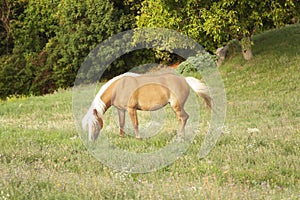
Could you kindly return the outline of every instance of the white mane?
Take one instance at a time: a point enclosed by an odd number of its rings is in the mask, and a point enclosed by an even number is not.
[[[93,109],[96,109],[100,117],[101,116],[104,114],[106,106],[102,100],[100,98],[110,85],[116,81],[117,80],[124,76],[129,76],[133,77],[135,76],[139,76],[139,74],[129,72],[122,74],[111,79],[101,87],[94,100],[93,101],[92,105]]]
[[[88,111],[84,117],[82,121],[82,125],[84,129],[85,129],[87,125],[91,126],[89,125],[96,123],[97,120],[96,119],[93,114],[93,110],[96,109],[99,117],[102,117],[105,111],[106,107],[105,103],[101,100],[101,97],[108,87],[117,80],[124,76],[130,76],[134,77],[135,76],[139,76],[139,74],[128,72],[123,74],[122,74],[111,79],[101,87],[99,91],[95,97]]]

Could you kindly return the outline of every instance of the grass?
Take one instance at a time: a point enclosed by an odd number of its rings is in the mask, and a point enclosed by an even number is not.
[[[290,26],[280,30],[271,31],[255,36],[253,49],[255,57],[251,62],[245,62],[240,55],[233,55],[220,69],[226,89],[227,97],[227,114],[224,132],[213,151],[204,159],[200,160],[197,157],[207,126],[204,115],[201,125],[203,129],[196,135],[186,153],[172,164],[154,172],[141,174],[132,174],[116,171],[100,163],[88,152],[78,136],[72,114],[72,90],[60,91],[54,94],[41,97],[34,97],[12,98],[0,104],[0,199],[300,199],[300,189],[300,83],[300,26]],[[116,146],[130,151],[143,152],[152,151],[162,147],[168,143],[175,133],[169,134],[159,134],[148,140],[138,141],[131,137],[120,139],[116,133],[108,134],[108,138],[113,141]],[[173,120],[174,116],[167,119]]]

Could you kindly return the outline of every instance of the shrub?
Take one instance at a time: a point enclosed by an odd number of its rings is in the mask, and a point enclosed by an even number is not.
[[[196,78],[201,79],[202,77],[201,73],[202,74],[206,72],[210,69],[215,67],[216,65],[216,57],[212,55],[207,52],[200,52],[194,56],[190,57],[185,61],[180,64],[176,70],[176,72],[183,75],[184,76],[192,76]]]

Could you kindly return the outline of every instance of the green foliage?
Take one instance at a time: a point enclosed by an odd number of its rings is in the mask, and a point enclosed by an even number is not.
[[[50,1],[44,0],[37,1],[31,0],[26,1],[22,0],[15,1],[5,0],[0,3],[1,14],[0,15],[0,38],[1,36],[0,58],[6,61],[0,63],[1,73],[1,80],[5,86],[11,86],[0,88],[4,90],[0,95],[2,99],[13,94],[33,94],[40,95],[55,91],[59,88],[65,88],[73,85],[78,69],[86,56],[94,47],[105,39],[114,34],[133,27],[133,23],[134,17],[129,6],[120,1],[97,0],[79,1],[72,0],[62,1],[54,0]],[[122,72],[124,60],[114,64],[111,68],[116,71]],[[13,88],[8,81],[22,79],[22,84],[16,84]],[[16,76],[16,74],[28,75],[26,79]],[[6,30],[4,25],[9,25],[10,33]],[[12,73],[18,71],[20,69],[20,73]],[[26,71],[26,73],[21,73],[22,71]],[[9,23],[5,24],[8,19]]]
[[[203,25],[205,33],[213,37],[215,41],[221,44],[227,43],[231,39],[239,39],[250,37],[256,32],[263,30],[281,26],[288,22],[292,17],[292,13],[294,9],[294,3],[291,1],[280,1],[282,0],[274,1],[250,1],[238,0],[232,1],[222,0],[224,1],[214,2],[210,8],[204,8],[200,11],[202,12],[201,18],[205,21]]]
[[[69,0],[60,1],[56,0],[0,0],[0,61],[0,68],[1,72],[0,77],[2,85],[0,99],[15,94],[30,94],[37,95],[52,92],[60,88],[66,88],[72,86],[79,67],[90,51],[107,38],[122,31],[137,27],[161,27],[176,30],[193,38],[210,52],[214,52],[217,47],[222,46],[235,38],[240,40],[243,47],[251,48],[252,43],[241,38],[249,38],[254,34],[264,30],[280,27],[285,24],[299,21],[299,11],[300,5],[298,1],[282,0],[270,1],[223,0],[219,1],[193,0],[140,0],[136,1],[130,0],[123,1],[119,0],[89,0],[85,1]],[[180,57],[168,52],[170,45],[166,44],[165,50],[157,49],[127,53],[113,62],[105,73],[105,77],[111,77],[128,70],[132,67],[149,62],[173,62]],[[104,49],[105,59],[111,59],[114,49]],[[20,80],[20,84],[11,84],[11,80]],[[87,74],[92,77],[95,72]],[[125,43],[120,46],[127,48]],[[161,34],[152,33],[160,37]],[[161,38],[156,41],[161,43]],[[189,44],[185,44],[188,50]]]
[[[60,2],[56,16],[58,19],[60,28],[55,36],[45,49],[51,57],[48,63],[53,65],[53,71],[54,75],[57,80],[57,86],[60,87],[65,88],[73,85],[78,70],[86,57],[100,42],[117,33],[127,29],[132,28],[132,22],[133,18],[127,6],[121,6],[124,4],[120,1],[116,1],[112,2],[107,0],[89,1],[84,1],[78,2],[74,0]],[[123,65],[127,61],[119,60],[110,68],[113,74],[124,72],[128,67]],[[98,80],[92,77],[94,76],[97,78],[97,71],[93,72],[87,72],[90,79]],[[106,49],[105,52],[109,56],[114,49]],[[104,66],[99,66],[100,69]]]
[[[1,0],[0,3],[0,56],[3,54],[9,54],[12,52],[14,43],[14,30],[12,26],[12,24],[17,23],[21,20],[22,20],[23,16],[21,13],[22,13],[27,5],[28,2],[23,0],[15,1],[17,0]]]
[[[2,71],[1,75],[4,87],[0,98],[4,98],[10,95],[32,94],[39,95],[53,92],[56,88],[52,71],[52,67],[45,66],[44,64],[47,58],[47,54],[44,49],[50,38],[54,37],[57,30],[57,22],[53,15],[56,10],[57,1],[38,1],[40,2],[32,1],[23,1],[27,4],[19,2],[10,5],[13,13],[17,12],[19,17],[11,18],[10,26],[14,40],[13,43],[12,55],[2,56],[1,59],[6,59],[0,65]]]
[[[142,5],[141,10],[141,15],[137,16],[137,23],[138,27],[146,27],[144,26],[151,27],[157,27],[173,29],[178,29],[178,25],[181,19],[178,12],[175,12],[178,10],[168,10],[165,5],[163,0],[159,0],[157,1],[143,1],[141,5]]]
[[[257,0],[253,1],[239,0],[205,1],[193,0],[179,0],[175,1],[163,0],[158,1],[154,0],[142,2],[141,14],[137,18],[137,23],[138,27],[164,27],[174,29],[184,33],[193,38],[208,50],[213,52],[216,48],[224,45],[233,39],[241,39],[245,37],[251,37],[255,32],[281,26],[289,22],[295,15],[299,15],[295,10],[299,3],[298,2],[277,0],[277,1],[270,0],[266,1],[261,1]]]
[[[193,76],[197,78],[201,78],[202,72],[207,72],[207,70],[211,69],[216,67],[216,61],[215,57],[207,52],[203,52],[201,53],[200,53],[195,56],[190,57],[185,61],[180,64],[176,70],[176,72],[183,75],[184,76]]]
[[[0,59],[0,98],[2,99],[7,97],[11,95],[17,95],[28,94],[28,91],[30,91],[31,84],[33,75],[31,69],[27,68],[25,59],[15,56],[2,56]]]
[[[24,54],[27,59],[29,59],[31,53],[37,53],[41,52],[50,38],[54,37],[57,29],[57,21],[54,17],[55,12],[58,1],[54,1],[40,0],[39,1],[29,0],[27,5],[23,13],[21,13],[22,17],[17,21],[13,21],[11,25],[14,32],[14,51],[16,51]]]

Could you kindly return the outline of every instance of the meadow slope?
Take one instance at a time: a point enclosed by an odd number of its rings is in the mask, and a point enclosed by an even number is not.
[[[198,151],[205,135],[205,131],[200,131],[185,154],[172,164],[154,172],[142,174],[131,174],[115,171],[98,162],[86,149],[79,138],[74,123],[72,109],[72,90],[59,91],[54,94],[38,97],[29,97],[13,98],[0,102],[0,199],[186,199],[300,199],[300,58],[300,25],[267,32],[255,36],[253,49],[254,59],[248,62],[244,61],[240,54],[233,54],[220,69],[226,89],[227,99],[227,115],[223,133],[214,149],[206,158],[201,160],[197,158]],[[166,136],[157,136],[153,141],[138,141],[131,137],[120,139],[117,133],[112,133],[110,138],[121,147],[128,148],[133,146],[139,149],[150,146],[159,148],[165,144]]]

